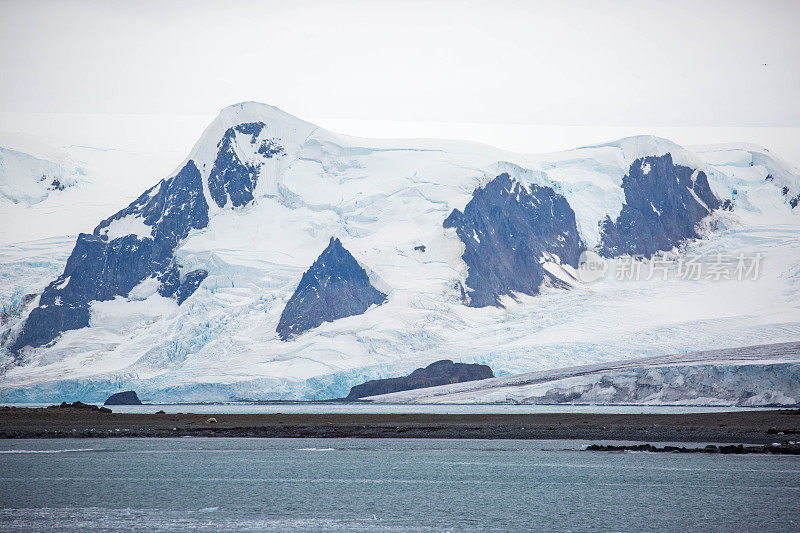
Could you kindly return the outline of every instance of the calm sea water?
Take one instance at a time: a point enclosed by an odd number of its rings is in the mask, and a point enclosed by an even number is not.
[[[263,531],[466,531],[470,530],[609,531],[783,531],[800,529],[800,459],[794,457],[685,455],[580,451],[580,441],[480,441],[365,439],[117,439],[21,440],[0,442],[0,531],[148,530]]]

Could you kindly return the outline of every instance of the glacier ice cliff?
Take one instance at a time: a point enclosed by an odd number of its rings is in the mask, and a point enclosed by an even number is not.
[[[790,342],[679,354],[576,366],[500,377],[479,381],[373,396],[370,401],[390,403],[446,403],[582,404],[722,405],[743,406],[800,406],[800,342]]]
[[[670,366],[653,368],[643,367],[614,372],[601,373],[588,379],[575,378],[554,383],[537,391],[530,391],[530,395],[513,399],[514,403],[554,404],[559,403],[690,405],[779,406],[800,406],[800,363],[742,365],[730,364]]]

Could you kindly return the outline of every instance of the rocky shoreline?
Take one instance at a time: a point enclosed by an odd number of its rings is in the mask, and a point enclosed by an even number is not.
[[[786,444],[800,441],[800,410],[743,411],[723,413],[653,414],[597,414],[575,413],[519,414],[242,414],[149,414],[115,413],[83,405],[64,404],[56,407],[38,408],[0,407],[0,438],[187,437],[316,437],[489,439],[559,439],[600,441],[729,443],[759,445]]]
[[[607,445],[593,444],[586,447],[586,451],[621,451],[673,453],[698,453],[721,454],[754,454],[800,455],[800,446],[797,442],[781,443],[775,443],[768,445],[757,445],[753,446],[737,445],[716,445],[710,444],[703,447],[666,446],[658,447],[651,444],[627,445]]]

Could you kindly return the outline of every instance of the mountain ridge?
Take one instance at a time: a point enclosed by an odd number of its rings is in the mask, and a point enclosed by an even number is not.
[[[334,134],[264,104],[246,103],[229,106],[208,126],[180,168],[82,238],[99,248],[131,250],[130,263],[143,265],[137,272],[105,268],[127,262],[90,255],[99,272],[112,272],[114,288],[100,291],[88,285],[76,292],[66,271],[2,329],[3,346],[17,352],[12,365],[5,355],[0,394],[29,396],[31,388],[49,383],[58,390],[89,390],[106,380],[159,397],[194,398],[201,394],[256,398],[341,396],[352,383],[388,365],[399,371],[454,354],[471,353],[473,362],[490,362],[500,372],[520,371],[537,364],[556,365],[547,354],[548,346],[563,357],[596,357],[578,350],[567,326],[577,313],[588,324],[611,296],[640,311],[662,289],[656,284],[618,287],[611,278],[595,286],[584,286],[577,278],[579,248],[557,246],[561,231],[540,235],[546,252],[524,255],[552,283],[544,284],[536,277],[521,290],[508,277],[487,308],[471,309],[463,304],[469,276],[477,267],[463,260],[468,228],[444,227],[450,213],[465,211],[477,192],[504,174],[530,196],[530,204],[549,206],[547,197],[560,197],[575,216],[568,237],[593,251],[602,243],[602,220],[616,220],[627,206],[625,176],[666,156],[696,176],[707,175],[708,190],[717,200],[732,200],[733,214],[707,204],[701,222],[727,228],[707,235],[683,230],[667,240],[671,253],[713,249],[750,250],[753,228],[768,232],[778,254],[777,271],[761,294],[775,296],[796,290],[780,273],[791,268],[795,240],[786,239],[797,219],[779,185],[766,179],[767,166],[752,154],[748,167],[715,154],[710,163],[667,140],[646,135],[555,154],[515,154],[474,144],[444,141],[374,141]],[[332,234],[336,236],[388,299],[372,311],[324,321],[287,342],[275,330],[303,272],[311,266]],[[790,302],[775,310],[763,310],[763,321],[741,327],[712,307],[699,307],[704,314],[674,318],[642,325],[642,336],[658,335],[673,322],[685,328],[696,319],[708,324],[709,335],[729,335],[729,342],[772,335],[778,315],[794,323],[796,308]],[[512,254],[517,242],[530,242],[541,223],[504,226],[505,215],[491,214],[504,188],[492,190],[488,210],[473,221],[484,239],[501,234],[514,237],[498,248],[499,238],[478,256],[493,257],[487,272],[514,272]],[[617,357],[652,348],[615,323],[603,323],[609,336],[593,347],[604,357]],[[26,337],[27,320],[67,302],[81,313],[71,330],[56,323],[47,335]],[[662,181],[675,177],[669,168],[659,182],[640,182],[638,209],[658,204]],[[159,194],[183,172],[188,176],[184,200],[161,202]],[[196,207],[178,233],[162,225],[186,204]],[[710,341],[696,333],[687,340],[696,347]],[[88,267],[85,278],[100,282],[105,278]],[[726,316],[739,317],[749,312],[741,304]],[[26,348],[25,338],[41,339],[40,348]],[[520,221],[533,220],[535,210],[521,211]],[[709,296],[717,290],[704,284],[699,294]],[[630,232],[634,240],[645,234],[643,226]],[[753,289],[735,285],[725,295]],[[686,215],[680,208],[668,215],[676,220]],[[798,177],[780,174],[794,188]],[[678,204],[694,201],[691,190]],[[78,247],[72,264],[84,255]],[[556,212],[545,207],[546,221]]]

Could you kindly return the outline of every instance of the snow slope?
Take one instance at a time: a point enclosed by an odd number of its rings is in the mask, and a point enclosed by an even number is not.
[[[640,137],[553,154],[520,155],[472,143],[431,140],[368,140],[336,135],[263,104],[245,103],[224,109],[171,177],[193,160],[199,170],[208,211],[208,225],[190,232],[173,253],[182,275],[202,269],[209,274],[183,304],[160,294],[158,281],[147,277],[128,294],[90,303],[90,327],[63,332],[51,345],[25,350],[17,357],[5,352],[0,398],[6,401],[101,400],[116,389],[134,389],[146,400],[313,399],[344,396],[352,385],[371,379],[403,374],[440,359],[489,364],[498,375],[673,352],[794,340],[800,335],[800,221],[775,182],[755,173],[736,173],[739,152],[726,159],[726,146],[695,153],[656,137]],[[591,249],[601,241],[599,223],[606,217],[617,218],[625,201],[623,178],[638,158],[668,154],[675,163],[704,171],[719,199],[735,198],[734,212],[717,211],[705,221],[705,239],[688,242],[678,255],[763,253],[763,268],[757,281],[656,279],[618,280],[612,276],[588,285],[571,280],[572,290],[544,287],[538,296],[504,297],[504,307],[465,307],[458,288],[467,277],[463,242],[442,223],[454,209],[464,210],[474,191],[504,172],[522,184],[548,187],[565,197],[574,211],[581,239]],[[333,238],[337,238],[367,272],[372,285],[387,296],[387,302],[358,315],[327,322],[287,342],[275,332],[281,313],[305,272]],[[232,127],[259,122],[266,124],[258,139],[278,141],[284,153],[266,159],[258,155],[251,135],[237,131],[230,148],[240,161],[258,163],[252,201],[235,206],[232,194],[221,208],[208,185],[224,136]],[[7,258],[15,250],[0,248],[4,275],[24,293],[43,290],[31,277],[8,275]],[[32,301],[0,329],[10,339],[18,334],[36,301]],[[145,239],[147,230],[131,218],[109,230],[116,237],[128,232]],[[783,178],[797,188],[798,175],[789,170]]]
[[[60,192],[67,188],[75,185],[82,171],[64,155],[58,155],[51,159],[43,159],[27,153],[0,146],[0,202],[18,204],[23,204],[27,206],[41,202],[51,194]]]
[[[754,145],[741,143],[718,146],[698,146],[692,147],[695,153],[712,168],[721,172],[726,177],[718,183],[718,187],[726,192],[730,191],[730,195],[741,202],[749,202],[747,184],[762,181],[768,181],[781,191],[782,201],[794,208],[800,204],[800,184],[797,179],[798,171],[779,157],[764,148]]]
[[[142,147],[128,141],[126,144],[112,144],[115,131],[102,130],[97,136],[108,144],[88,145],[74,144],[66,132],[54,137],[0,133],[0,146],[14,152],[26,154],[48,167],[54,166],[71,186],[62,190],[47,190],[48,186],[52,189],[52,181],[37,182],[41,175],[33,172],[34,180],[24,178],[29,173],[17,174],[10,178],[0,173],[0,190],[17,188],[14,183],[23,178],[28,185],[34,181],[32,203],[17,198],[17,202],[0,193],[0,244],[20,243],[70,235],[74,238],[80,231],[91,231],[98,221],[126,205],[152,183],[155,176],[169,173],[185,155],[185,150],[176,153],[174,146],[164,141],[158,148],[148,145]],[[155,137],[141,129],[140,137]]]

